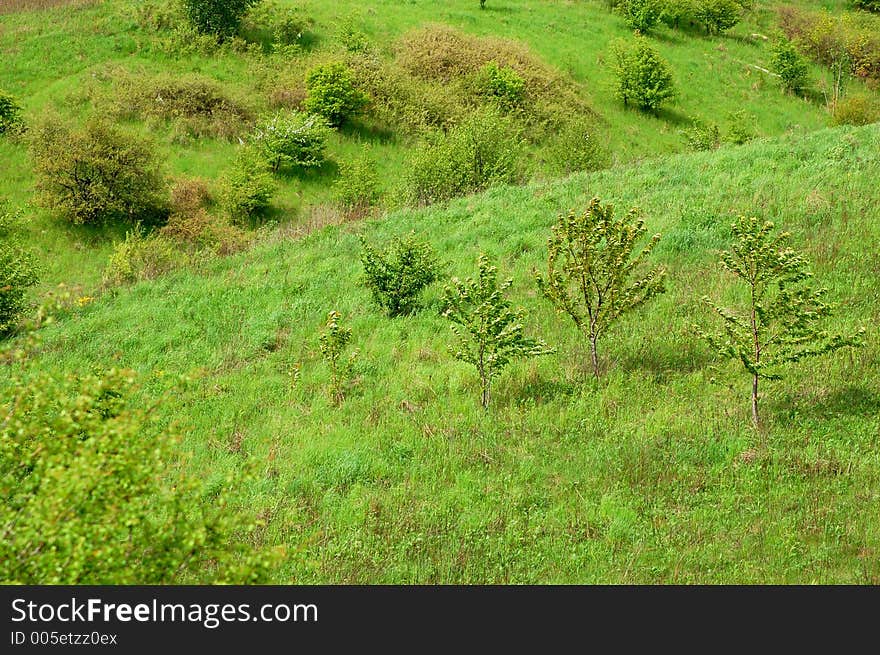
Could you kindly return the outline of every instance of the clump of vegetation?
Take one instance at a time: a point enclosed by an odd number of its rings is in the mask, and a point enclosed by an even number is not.
[[[582,171],[587,172],[599,170],[606,168],[611,164],[611,156],[596,127],[584,121],[578,121],[569,124],[559,132],[557,136],[550,144],[547,149],[547,163],[552,172],[566,174]]]
[[[522,142],[515,125],[495,111],[488,110],[476,113],[445,135],[435,135],[416,151],[411,159],[404,179],[405,195],[408,201],[418,204],[428,204],[475,192],[498,185],[516,183],[522,179],[521,159],[522,153]]]
[[[316,67],[309,71],[306,77],[307,98],[304,105],[308,111],[326,118],[332,126],[339,126],[363,110],[369,101],[368,96],[357,88],[351,70],[343,63],[337,62]]]
[[[276,191],[276,187],[268,163],[259,153],[246,147],[241,149],[230,167],[221,178],[219,198],[221,205],[232,222],[243,226],[266,212]]]
[[[102,276],[103,286],[114,286],[152,279],[184,265],[187,261],[186,255],[176,248],[173,242],[163,235],[145,232],[139,225],[126,233],[124,240],[115,244]]]
[[[513,359],[546,355],[555,351],[542,340],[530,338],[524,335],[523,317],[524,313],[521,309],[514,310],[505,293],[514,280],[509,279],[498,285],[497,270],[486,255],[480,255],[478,263],[479,272],[476,278],[468,278],[463,282],[454,277],[443,291],[443,313],[453,324],[452,329],[457,339],[456,345],[449,348],[455,359],[474,365],[480,377],[481,401],[483,408],[489,408],[493,380]]]
[[[688,146],[691,150],[702,151],[717,149],[721,144],[722,140],[719,126],[715,123],[707,124],[697,119],[693,119],[691,126],[685,129],[683,133]]]
[[[159,235],[169,240],[189,253],[208,251],[221,256],[229,255],[244,249],[251,239],[248,232],[231,223],[227,218],[212,215],[207,211],[213,199],[209,189],[204,180],[197,178],[179,180],[171,189],[171,213],[167,222],[159,231]]]
[[[626,105],[632,100],[639,108],[656,112],[664,102],[675,96],[675,92],[672,75],[668,65],[644,37],[638,37],[630,45],[618,44],[615,48],[616,67],[615,72],[617,80],[616,94]]]
[[[352,161],[341,162],[339,176],[334,185],[334,197],[350,217],[358,217],[366,215],[379,202],[381,195],[379,176],[375,162],[366,152]]]
[[[708,34],[719,34],[732,28],[741,20],[742,12],[742,5],[736,0],[696,0],[693,12],[694,19],[703,24]]]
[[[15,132],[22,127],[21,109],[14,97],[0,89],[0,134]]]
[[[0,580],[8,584],[101,584],[250,583],[263,581],[275,560],[264,551],[242,541],[250,531],[230,510],[224,493],[205,504],[199,486],[172,473],[176,438],[150,423],[147,412],[134,411],[128,404],[134,389],[134,374],[113,369],[104,374],[60,379],[46,375],[17,381],[2,401],[4,421],[0,422],[0,522],[4,537],[0,542]],[[171,473],[167,486],[161,480]]]
[[[626,23],[629,27],[642,33],[646,33],[659,22],[662,12],[662,6],[658,0],[623,0],[616,7],[623,17]]]
[[[0,204],[0,337],[7,335],[15,326],[21,315],[27,307],[27,290],[37,283],[36,264],[32,255],[22,245],[20,215],[12,212],[4,205]]]
[[[161,172],[154,143],[102,120],[90,118],[81,130],[71,130],[56,118],[49,117],[32,130],[31,149],[39,201],[74,224],[102,224],[117,220],[152,224],[165,222],[168,215],[167,186]]]
[[[243,18],[250,8],[259,3],[260,0],[181,0],[191,26],[202,33],[214,35],[221,39],[234,35],[239,27]]]
[[[857,126],[866,125],[880,121],[880,105],[865,94],[853,94],[840,99],[834,106],[832,110],[832,120],[835,125],[852,125]]]
[[[419,307],[419,297],[423,290],[438,278],[439,270],[437,256],[430,244],[419,240],[413,233],[403,238],[394,238],[389,249],[380,251],[370,246],[364,237],[360,236],[362,245],[361,261],[364,267],[366,283],[372,293],[374,301],[391,317],[412,313]]]
[[[809,69],[806,59],[798,51],[794,44],[786,39],[779,39],[774,45],[771,55],[771,70],[778,74],[784,88],[793,93],[800,94],[809,84]]]
[[[754,425],[760,426],[759,403],[759,380],[780,380],[779,370],[786,364],[831,352],[845,346],[860,344],[860,333],[851,336],[833,335],[821,328],[821,322],[832,314],[832,307],[824,299],[827,289],[815,289],[810,285],[807,261],[788,245],[789,233],[773,234],[774,223],[754,218],[741,217],[732,227],[734,242],[732,250],[721,252],[721,265],[746,286],[748,302],[743,310],[725,308],[706,297],[702,298],[723,321],[723,332],[716,334],[697,328],[701,335],[720,356],[740,362],[752,378],[751,408]]]
[[[478,72],[476,80],[476,88],[478,93],[506,111],[511,111],[520,107],[524,100],[526,87],[524,79],[512,68],[502,67],[493,61],[482,67]]]
[[[352,329],[341,324],[341,313],[332,310],[328,315],[324,330],[319,337],[320,349],[323,357],[330,367],[331,373],[331,382],[329,388],[329,393],[334,404],[341,404],[350,385],[354,364],[359,354],[359,349],[352,350],[347,359],[343,359],[343,355],[352,337]]]
[[[880,0],[852,0],[852,6],[857,9],[876,13],[880,13]]]
[[[308,40],[311,21],[297,8],[282,6],[273,1],[263,1],[252,8],[247,14],[238,32],[248,41],[263,42],[268,50],[284,52],[291,54],[298,52]]]
[[[623,218],[614,219],[612,204],[602,205],[598,198],[593,198],[586,212],[578,214],[573,211],[560,217],[548,242],[547,276],[536,275],[538,287],[559,312],[567,314],[589,341],[593,373],[598,380],[600,373],[598,342],[616,320],[625,314],[643,305],[665,290],[665,272],[659,267],[641,271],[643,264],[660,238],[658,233],[636,254],[637,245],[646,231],[643,220],[637,218],[637,210],[631,210]]]
[[[262,154],[274,173],[284,167],[303,169],[319,167],[326,161],[325,149],[330,130],[322,116],[293,112],[278,112],[256,128],[250,140]]]

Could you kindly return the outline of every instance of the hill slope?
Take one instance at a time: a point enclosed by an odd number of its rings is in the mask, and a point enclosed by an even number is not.
[[[43,351],[28,363],[31,368],[73,372],[113,366],[131,367],[142,375],[144,402],[165,395],[156,419],[185,433],[183,466],[210,484],[220,484],[227,472],[251,465],[258,476],[237,491],[242,510],[266,519],[265,542],[287,544],[289,557],[277,574],[277,582],[880,582],[880,516],[868,509],[880,502],[880,361],[878,357],[880,200],[880,125],[770,140],[521,188],[506,188],[431,209],[396,213],[366,225],[324,229],[298,241],[277,237],[248,253],[107,295],[43,331]],[[764,444],[749,425],[747,381],[734,368],[720,367],[690,331],[691,322],[711,320],[698,305],[703,293],[734,302],[736,295],[713,254],[729,240],[729,225],[739,213],[764,217],[791,231],[840,308],[834,328],[869,327],[867,347],[796,366],[784,382],[768,385],[764,404],[768,427]],[[480,250],[496,258],[502,275],[513,276],[512,296],[528,310],[527,330],[558,347],[558,354],[508,369],[500,379],[491,412],[480,411],[475,373],[445,353],[450,328],[437,311],[439,284],[427,296],[424,312],[394,321],[381,316],[360,284],[358,230],[375,242],[411,230],[431,241],[444,258],[447,275],[470,275]],[[597,385],[588,375],[588,350],[572,326],[535,294],[532,270],[543,266],[549,227],[560,211],[583,207],[594,194],[624,210],[638,205],[650,229],[664,234],[653,258],[669,268],[669,293],[613,330],[604,343],[605,378]],[[356,389],[338,410],[329,403],[317,335],[328,310],[341,310],[361,351]],[[192,378],[183,388],[171,383],[181,373]],[[290,375],[298,362],[303,373],[295,386]]]

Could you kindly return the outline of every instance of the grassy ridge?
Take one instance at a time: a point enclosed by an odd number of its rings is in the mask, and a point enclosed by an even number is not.
[[[107,295],[43,331],[43,350],[28,366],[60,372],[125,365],[141,373],[144,402],[168,393],[156,419],[183,434],[181,467],[210,486],[221,484],[227,472],[248,468],[255,477],[235,491],[242,510],[266,521],[261,540],[289,547],[277,582],[880,582],[880,518],[870,510],[880,499],[880,364],[876,326],[880,316],[877,241],[880,236],[880,126],[792,136],[520,188],[504,188],[428,210],[398,212],[365,225],[328,228],[297,241],[278,237],[244,254]],[[715,251],[728,243],[730,222],[740,213],[758,214],[789,230],[840,308],[834,327],[868,326],[867,347],[801,365],[783,382],[766,385],[764,439],[749,428],[747,381],[732,368],[718,367],[690,330],[691,322],[709,318],[698,306],[703,293],[735,303],[738,294],[716,264]],[[479,251],[487,251],[514,280],[513,295],[528,311],[528,330],[556,346],[559,354],[511,367],[499,380],[491,412],[480,411],[475,373],[445,353],[450,328],[437,312],[438,287],[428,293],[424,312],[389,321],[374,308],[359,281],[357,230],[375,242],[413,229],[440,250],[448,275],[470,275]],[[532,271],[543,264],[549,227],[560,211],[582,207],[595,194],[622,210],[639,205],[650,230],[664,233],[653,258],[669,268],[670,292],[624,322],[603,343],[602,359],[608,375],[597,385],[589,379],[588,350],[573,327],[536,296]],[[317,331],[331,308],[341,311],[354,330],[354,344],[362,350],[356,389],[338,410],[327,399],[328,372],[318,350]],[[302,377],[294,386],[290,373],[301,363]],[[183,387],[172,383],[181,374],[191,378]]]

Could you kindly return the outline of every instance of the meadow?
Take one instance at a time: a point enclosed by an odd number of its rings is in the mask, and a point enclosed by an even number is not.
[[[161,473],[167,484],[184,479],[199,486],[199,502],[209,506],[222,490],[230,511],[254,526],[244,537],[247,549],[281,551],[266,580],[275,583],[566,583],[739,583],[880,584],[880,351],[876,326],[880,316],[880,222],[880,125],[829,127],[829,114],[817,97],[795,97],[754,67],[767,67],[767,34],[775,23],[773,7],[760,2],[730,34],[707,37],[698,29],[658,28],[651,38],[673,69],[681,93],[656,115],[625,107],[613,97],[607,45],[631,31],[600,2],[498,0],[481,12],[476,1],[296,3],[312,21],[310,46],[290,58],[235,53],[167,55],[122,2],[9,14],[0,17],[0,86],[19,97],[28,116],[50,105],[74,121],[100,105],[107,70],[206,74],[265,109],[281,66],[295,76],[338,50],[336,26],[352,18],[387,58],[401,35],[427,23],[445,23],[472,34],[516,39],[580,88],[613,158],[608,168],[558,177],[540,166],[544,143],[534,144],[530,180],[426,207],[404,206],[392,192],[418,139],[387,130],[370,116],[331,137],[331,156],[340,163],[368,148],[377,163],[386,201],[362,220],[342,217],[332,208],[334,168],[281,180],[270,218],[251,247],[229,257],[211,257],[137,284],[100,288],[101,271],[126,226],[74,227],[30,203],[33,180],[26,151],[19,142],[0,139],[0,195],[27,209],[29,239],[42,265],[39,296],[62,282],[87,298],[62,308],[31,345],[24,334],[10,341],[22,356],[5,360],[0,375],[4,398],[38,377],[129,369],[138,380],[132,406],[149,409],[147,429],[180,436]],[[741,215],[767,219],[786,231],[837,309],[828,329],[848,333],[865,327],[864,345],[789,366],[783,379],[763,386],[763,425],[757,431],[749,415],[749,376],[735,363],[722,362],[697,335],[697,326],[718,327],[702,296],[736,307],[746,295],[719,263],[719,252],[731,246],[731,224]],[[618,215],[637,207],[649,233],[662,235],[649,260],[668,272],[667,292],[619,322],[602,341],[600,380],[591,373],[589,343],[536,289],[535,272],[546,270],[548,236],[560,213],[584,210],[593,196],[613,204]],[[498,377],[489,410],[482,409],[475,369],[452,358],[450,322],[441,315],[441,290],[450,278],[473,276],[480,253],[489,254],[503,278],[511,277],[510,299],[525,310],[525,332],[546,339],[556,353],[513,363]],[[377,308],[364,282],[360,236],[377,245],[411,233],[431,244],[441,258],[441,279],[426,290],[419,312],[390,319]],[[179,139],[174,126],[133,120],[130,128],[157,137],[169,174],[215,178],[233,156],[236,143],[216,138]],[[330,311],[339,311],[359,352],[345,399],[334,403],[318,339]],[[680,132],[695,118],[729,129],[729,115],[742,110],[754,119],[755,139],[705,152],[690,152]],[[873,98],[878,92],[859,79],[852,86]],[[814,80],[829,73],[811,63]]]

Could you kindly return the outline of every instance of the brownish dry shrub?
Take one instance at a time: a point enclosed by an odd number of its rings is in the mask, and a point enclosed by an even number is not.
[[[161,228],[159,235],[191,251],[200,251],[209,250],[218,255],[224,256],[233,254],[246,248],[252,236],[247,232],[232,224],[228,220],[210,215],[206,209],[200,207],[191,212],[173,214],[169,219],[167,224]]]
[[[171,210],[173,214],[191,214],[200,209],[206,208],[213,201],[208,183],[204,178],[181,178],[175,181],[171,189]]]

